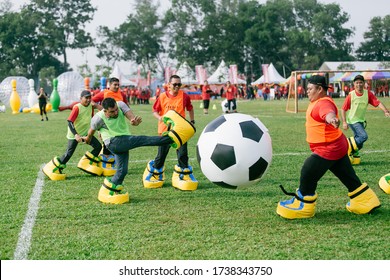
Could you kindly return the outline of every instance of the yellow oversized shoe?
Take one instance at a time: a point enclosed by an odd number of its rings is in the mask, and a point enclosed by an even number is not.
[[[98,195],[98,200],[104,203],[111,204],[123,204],[129,202],[129,196],[128,192],[122,193],[123,187],[122,185],[116,185],[111,182],[108,178],[105,178]]]
[[[353,192],[349,192],[348,195],[350,197],[350,201],[347,203],[346,207],[348,211],[357,214],[366,214],[371,212],[375,209],[381,206],[380,202],[378,198],[372,189],[368,187],[366,183],[363,183],[361,186],[354,191]]]
[[[359,165],[361,163],[361,159],[360,156],[352,155],[351,157],[350,155],[351,164],[354,165]]]
[[[99,167],[103,169],[102,175],[108,177],[114,176],[116,172],[115,157],[114,155],[106,155],[102,154],[98,156],[100,157]]]
[[[51,161],[46,164],[42,170],[44,174],[50,178],[50,179],[55,181],[58,180],[65,180],[66,178],[66,174],[63,173],[63,169],[66,168],[66,164],[61,164],[59,159],[58,157],[54,157]]]
[[[98,157],[93,156],[90,152],[86,152],[85,154],[80,160],[77,166],[77,167],[85,172],[86,172],[93,175],[100,176],[103,174],[103,169],[99,166],[100,164],[100,158]]]
[[[285,194],[293,196],[293,198],[289,200],[281,201],[279,202],[276,210],[277,214],[286,219],[295,219],[310,218],[314,216],[315,214],[316,201],[318,196],[318,194],[311,196],[303,196],[298,189],[296,193],[290,193],[286,192],[282,186],[280,186]]]
[[[182,168],[177,165],[175,165],[174,171],[172,177],[172,186],[178,189],[185,191],[192,191],[196,190],[198,186],[198,182],[195,178],[193,174],[193,170],[191,166],[189,166],[186,168]]]
[[[174,110],[169,110],[162,118],[163,122],[168,126],[168,131],[163,133],[163,135],[167,135],[174,141],[171,145],[173,148],[178,149],[183,145],[195,134],[196,130],[194,126],[187,120]]]
[[[358,148],[355,140],[354,137],[349,137],[348,139],[347,137],[348,143],[348,155],[350,155],[358,151],[359,150]]]
[[[165,176],[164,172],[165,168],[164,166],[159,169],[153,168],[154,162],[152,159],[151,161],[149,161],[144,171],[143,176],[143,182],[144,188],[161,188],[163,185],[165,180]]]
[[[379,186],[386,194],[390,194],[390,173],[388,174],[387,174],[381,177],[379,181]]]

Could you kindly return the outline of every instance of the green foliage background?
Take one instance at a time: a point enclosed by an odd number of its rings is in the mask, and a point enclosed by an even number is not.
[[[285,101],[238,101],[238,111],[258,117],[268,128],[273,142],[273,163],[261,182],[241,190],[224,189],[211,183],[203,176],[196,159],[195,148],[197,140],[206,124],[221,114],[219,100],[212,102],[211,109],[215,103],[217,110],[210,110],[210,115],[203,115],[199,101],[194,102],[198,132],[189,143],[190,160],[200,187],[195,192],[182,192],[171,187],[170,181],[176,158],[175,152],[171,150],[166,163],[167,181],[162,189],[144,189],[142,185],[142,174],[147,162],[155,156],[157,148],[141,148],[130,151],[130,168],[124,184],[131,197],[130,203],[122,205],[106,205],[99,202],[96,195],[104,178],[94,177],[84,173],[75,166],[88,147],[80,144],[66,170],[69,179],[62,181],[51,181],[45,178],[37,219],[33,231],[28,259],[43,260],[115,260],[123,259],[146,260],[165,259],[202,260],[269,259],[281,260],[338,259],[390,259],[390,252],[388,242],[390,207],[389,196],[381,192],[377,184],[380,177],[389,172],[390,157],[387,130],[390,120],[385,118],[380,110],[369,110],[367,114],[369,139],[362,152],[362,164],[355,168],[359,177],[370,185],[380,198],[382,205],[374,214],[360,216],[349,213],[344,207],[348,201],[347,190],[331,173],[327,173],[320,182],[318,189],[319,196],[316,216],[312,219],[293,221],[283,220],[275,212],[278,201],[288,198],[279,189],[279,183],[292,191],[297,189],[301,165],[310,152],[305,142],[304,113],[292,114],[285,112]],[[49,121],[42,122],[37,114],[23,114],[13,115],[10,110],[0,114],[0,175],[4,183],[0,190],[2,201],[0,205],[0,260],[12,259],[40,167],[54,156],[63,154],[66,147],[66,120],[70,111],[49,113]],[[133,134],[156,135],[156,121],[151,115],[151,105],[135,105],[132,110],[143,117],[143,123],[138,127],[131,128]],[[390,108],[389,99],[384,98],[383,102]],[[304,109],[308,105],[306,100],[300,104]],[[337,105],[341,106],[342,99],[336,99]]]

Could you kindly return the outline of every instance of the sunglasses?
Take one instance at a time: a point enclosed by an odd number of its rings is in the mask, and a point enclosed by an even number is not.
[[[181,87],[182,85],[182,83],[172,83],[171,85],[174,87]]]

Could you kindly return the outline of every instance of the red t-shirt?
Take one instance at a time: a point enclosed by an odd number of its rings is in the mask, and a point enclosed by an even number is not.
[[[208,93],[212,90],[211,89],[209,85],[203,85],[202,88],[202,99],[205,100],[210,100],[210,93]]]

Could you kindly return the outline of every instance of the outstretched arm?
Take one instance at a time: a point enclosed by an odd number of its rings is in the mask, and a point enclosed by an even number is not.
[[[130,122],[133,126],[137,126],[142,122],[142,118],[140,116],[136,116],[132,111],[133,110],[129,110],[125,115],[126,117]]]
[[[390,113],[389,111],[383,103],[380,103],[378,106],[384,113],[386,117],[390,117]]]
[[[330,112],[326,115],[325,119],[326,123],[333,125],[336,128],[338,128],[340,124],[340,120],[338,119],[336,114],[334,113],[336,112]]]

